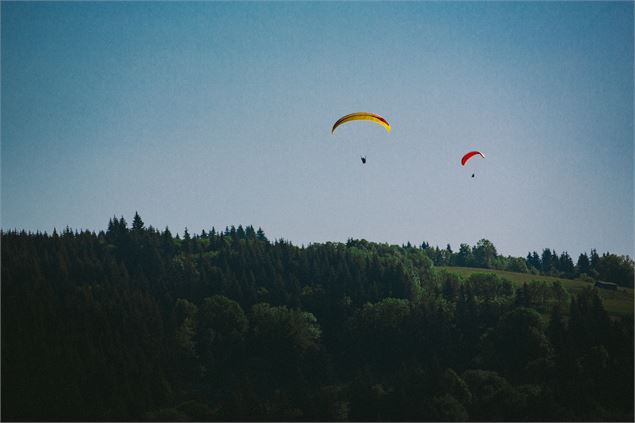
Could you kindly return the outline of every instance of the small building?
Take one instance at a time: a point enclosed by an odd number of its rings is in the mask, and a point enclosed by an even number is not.
[[[607,282],[598,280],[595,284],[595,287],[604,289],[613,290],[617,290],[618,285],[614,283],[611,282]]]

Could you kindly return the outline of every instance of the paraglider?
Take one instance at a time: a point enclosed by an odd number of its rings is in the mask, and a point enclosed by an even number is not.
[[[342,117],[336,121],[332,128],[332,133],[334,133],[335,129],[342,124],[350,121],[359,120],[369,120],[377,123],[381,125],[390,133],[391,129],[390,125],[385,118],[373,113],[367,112],[357,112],[346,115]]]
[[[473,157],[477,155],[479,155],[483,158],[485,158],[484,154],[478,151],[470,151],[463,156],[461,160],[461,165],[463,166]],[[471,177],[474,178],[476,174],[472,173]]]
[[[470,151],[463,156],[461,160],[461,165],[464,166],[472,157],[476,155],[480,155],[482,158],[486,158],[485,157],[481,152],[477,151]]]
[[[346,115],[342,117],[336,121],[332,128],[332,134],[334,134],[335,129],[341,125],[341,124],[356,120],[368,120],[379,124],[385,128],[389,134],[391,130],[391,127],[387,120],[381,116],[373,113],[367,112],[357,112]],[[365,155],[361,155],[360,158],[363,164],[366,164],[367,159]]]

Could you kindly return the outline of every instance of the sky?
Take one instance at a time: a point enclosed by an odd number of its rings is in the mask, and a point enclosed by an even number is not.
[[[270,239],[284,238],[298,245],[355,238],[398,244],[473,245],[483,237],[493,242],[499,254],[519,256],[548,247],[574,256],[592,249],[634,256],[633,2],[307,2],[196,2],[115,2],[1,2],[1,228],[48,231],[65,228],[104,230],[111,216],[124,216],[129,223],[137,210],[147,225],[183,234],[240,224],[261,226]],[[331,134],[331,126],[341,115],[366,110],[385,117],[393,127],[390,134],[373,122],[350,122]],[[475,157],[463,168],[459,158],[469,150],[480,150],[487,158]]]

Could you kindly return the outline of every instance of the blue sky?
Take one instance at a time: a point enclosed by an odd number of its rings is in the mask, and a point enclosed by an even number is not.
[[[137,210],[147,224],[181,233],[241,224],[260,225],[271,238],[285,238],[297,244],[358,238],[391,243],[474,244],[483,237],[492,240],[501,254],[520,255],[547,247],[576,255],[591,248],[634,256],[633,162],[633,3],[587,2],[241,3],[80,3],[2,2],[1,85],[2,227],[52,231],[54,226],[103,230],[112,215],[124,215],[129,222]],[[331,125],[342,115],[357,111],[372,111],[385,117],[393,126],[390,134],[372,122],[352,122],[330,134]],[[484,152],[486,159],[475,158],[462,169],[459,157],[473,148]],[[363,153],[369,158],[365,166],[358,159]]]

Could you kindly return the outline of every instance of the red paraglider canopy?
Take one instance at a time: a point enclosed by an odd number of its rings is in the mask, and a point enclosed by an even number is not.
[[[480,155],[482,158],[486,158],[485,157],[481,152],[477,151],[471,151],[464,155],[461,160],[461,165],[464,166],[467,161],[471,158],[476,155]]]

